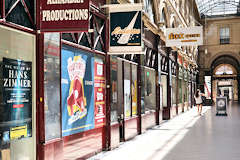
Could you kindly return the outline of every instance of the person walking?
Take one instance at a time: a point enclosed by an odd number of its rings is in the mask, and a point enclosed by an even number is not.
[[[198,89],[197,88],[196,94],[194,96],[198,111],[198,114],[201,115],[202,111],[202,106],[203,100],[202,99],[203,93],[200,93],[202,92]]]

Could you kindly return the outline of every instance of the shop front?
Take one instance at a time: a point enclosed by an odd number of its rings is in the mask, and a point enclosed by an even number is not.
[[[187,71],[184,67],[183,76],[183,82],[182,80],[183,86],[183,111],[186,112],[188,107],[188,78]]]
[[[176,74],[176,56],[175,52],[172,51],[172,53],[170,59],[170,68],[169,72],[171,75],[170,79],[171,91],[171,109],[170,114],[171,112],[171,118],[175,117],[177,114],[177,93],[176,95],[177,88],[177,84],[176,79],[177,81]]]
[[[184,109],[183,93],[183,77],[184,79],[183,74],[183,67],[182,58],[179,54],[178,57],[178,113],[180,113],[184,111],[183,109]]]
[[[168,68],[169,62],[167,61],[169,61],[166,55],[164,54],[162,54],[161,65],[161,76],[160,95],[162,102],[161,103],[163,109],[162,113],[163,111],[163,120],[166,119],[170,118],[170,108],[168,106],[168,95],[169,97],[168,92],[168,70],[169,66]]]
[[[153,127],[155,124],[156,126],[156,76],[155,69],[154,69],[147,67],[143,67],[142,70],[142,98],[141,96],[142,104],[141,110],[142,120],[142,132],[146,132],[147,129]]]
[[[9,159],[15,160],[22,159],[27,159],[32,160],[36,159],[36,57],[36,37],[35,35],[4,26],[0,24],[0,82],[0,122],[0,159],[6,160]]]
[[[106,42],[105,36],[106,30],[106,17],[101,12],[97,13],[93,12],[91,7],[89,22],[93,28],[93,32],[61,33],[56,32],[43,33],[39,34],[39,96],[42,101],[39,105],[39,121],[38,126],[39,130],[38,158],[42,160],[53,159],[71,159],[86,158],[106,148],[106,100]]]

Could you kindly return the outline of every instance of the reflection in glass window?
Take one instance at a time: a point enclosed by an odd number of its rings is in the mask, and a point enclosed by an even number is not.
[[[117,73],[118,67],[117,58],[112,56],[111,59],[111,65],[110,63],[111,67],[110,66],[111,70],[111,122],[116,122],[118,117],[117,107],[118,105],[117,103],[118,99],[117,92],[118,88],[117,79],[117,75],[118,71]]]
[[[177,95],[176,94],[177,89],[176,82],[176,77],[173,77],[172,80],[172,84],[173,82],[172,87],[172,103],[175,104],[176,104]]]
[[[163,87],[163,94],[162,92],[163,96],[163,107],[167,107],[167,75],[161,75],[161,83]]]
[[[133,64],[131,65],[132,71],[132,76],[131,83],[131,87],[132,93],[131,91],[132,97],[132,115],[137,115],[137,65],[133,65]]]
[[[145,95],[144,100],[145,110],[148,111],[155,110],[156,104],[156,91],[155,72],[156,71],[152,70],[145,68]]]
[[[127,118],[131,116],[131,89],[130,74],[130,64],[126,62],[124,62],[124,112],[125,118]]]
[[[48,34],[44,34],[44,100],[45,122],[45,137],[46,141],[53,139],[58,138],[61,136],[60,125],[60,35],[57,33],[46,33]]]

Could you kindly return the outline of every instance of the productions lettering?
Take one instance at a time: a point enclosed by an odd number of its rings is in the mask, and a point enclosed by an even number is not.
[[[55,5],[61,6],[68,5],[67,7],[61,7],[56,9],[53,7],[54,9],[48,9],[42,10],[42,21],[67,21],[84,20],[88,20],[89,14],[88,8],[79,9],[69,8],[68,6],[73,5],[83,5],[84,1],[85,0],[47,0],[46,5],[49,6],[57,6]],[[52,7],[48,7],[51,8],[53,8]],[[69,9],[64,9],[67,8]]]

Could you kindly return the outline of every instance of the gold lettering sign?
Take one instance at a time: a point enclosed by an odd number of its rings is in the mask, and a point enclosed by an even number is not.
[[[122,27],[117,26],[119,27],[116,27],[112,33],[111,34],[111,35],[118,34],[140,34],[140,29],[133,29],[135,28],[131,29],[127,29],[127,27],[123,29],[120,28]]]
[[[169,38],[170,40],[175,39],[184,39],[184,34],[183,33],[177,34],[170,33],[169,36]]]

